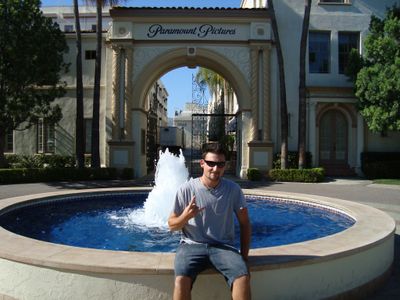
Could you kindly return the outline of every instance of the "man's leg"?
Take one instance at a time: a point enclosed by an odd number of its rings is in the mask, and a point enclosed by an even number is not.
[[[232,285],[232,299],[235,300],[250,300],[251,298],[250,285],[250,276],[246,275],[235,279]]]
[[[190,277],[186,276],[177,276],[175,279],[174,291],[173,296],[173,300],[186,300],[186,299],[190,300],[191,298],[191,292],[192,280]]]
[[[235,249],[230,247],[222,246],[212,246],[210,249],[210,258],[211,262],[218,271],[223,274],[227,282],[231,286],[232,297],[234,300],[241,299],[246,300],[251,298],[250,285],[250,274],[246,263],[243,259],[239,252]]]
[[[207,268],[210,264],[207,253],[206,245],[200,244],[181,244],[178,248],[176,253],[175,260],[175,279],[173,299],[175,300],[180,299],[190,299],[191,291],[192,286],[195,281],[198,274]]]

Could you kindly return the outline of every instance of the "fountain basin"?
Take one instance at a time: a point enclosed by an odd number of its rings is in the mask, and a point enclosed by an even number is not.
[[[386,214],[374,208],[356,203],[325,197],[267,191],[268,196],[295,200],[324,206],[344,212],[356,220],[355,224],[347,230],[324,238],[288,245],[250,250],[250,262],[253,299],[280,298],[284,299],[297,298],[322,298],[366,293],[378,285],[389,274],[394,254],[394,238],[395,222]],[[174,253],[150,253],[101,250],[73,247],[39,241],[20,236],[0,228],[0,294],[17,298],[34,299],[171,299],[174,278],[173,271]],[[230,293],[221,275],[209,270],[198,277],[193,289],[193,299],[230,299]],[[5,199],[0,202],[0,209],[26,201],[69,194],[92,193],[96,190],[75,191],[50,193]],[[259,195],[266,195],[264,190],[244,190],[244,194]],[[99,191],[135,191],[130,189],[102,189]],[[142,192],[146,189],[135,189]]]

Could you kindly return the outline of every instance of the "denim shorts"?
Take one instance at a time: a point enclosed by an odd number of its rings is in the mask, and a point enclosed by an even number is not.
[[[224,276],[229,286],[231,287],[235,279],[245,275],[250,275],[246,264],[239,252],[235,248],[227,246],[221,245],[197,244],[192,244],[182,243],[177,250],[175,260],[175,276],[186,276],[191,278],[193,284],[198,274],[208,268],[213,267]]]

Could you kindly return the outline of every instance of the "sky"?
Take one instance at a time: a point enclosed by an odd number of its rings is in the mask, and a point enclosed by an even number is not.
[[[161,79],[165,86],[169,94],[168,101],[168,117],[172,117],[176,110],[183,110],[185,102],[191,102],[192,94],[192,74],[196,74],[197,69],[190,69],[186,67],[175,69],[165,74]],[[186,7],[240,7],[241,0],[130,0],[126,1],[120,0],[119,5],[124,6],[141,7],[145,6],[150,7],[177,7],[181,6]],[[42,6],[72,6],[73,0],[42,0]],[[84,5],[85,1],[78,1]]]

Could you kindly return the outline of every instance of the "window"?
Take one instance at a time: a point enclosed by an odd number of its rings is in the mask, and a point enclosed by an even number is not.
[[[330,73],[330,32],[309,32],[309,73]]]
[[[55,151],[55,126],[56,125],[47,123],[42,119],[41,118],[38,122],[37,127],[37,149],[38,153],[54,153]]]
[[[92,137],[92,119],[85,119],[84,122],[84,129],[85,135],[84,137],[85,149],[84,149],[86,154],[90,154],[91,153]]]
[[[73,25],[64,25],[64,32],[73,32],[74,30],[74,29]]]
[[[4,146],[4,152],[10,153],[14,152],[13,144],[13,130],[9,130],[6,135],[6,138]]]
[[[343,75],[348,64],[349,59],[349,55],[352,49],[356,49],[359,50],[359,33],[357,32],[339,32],[338,38],[339,42],[338,50],[339,62],[339,73]]]
[[[91,30],[95,32],[97,28],[97,25],[96,24],[92,24],[91,26]]]
[[[88,60],[92,60],[96,59],[96,50],[86,50],[85,53],[85,59]]]

